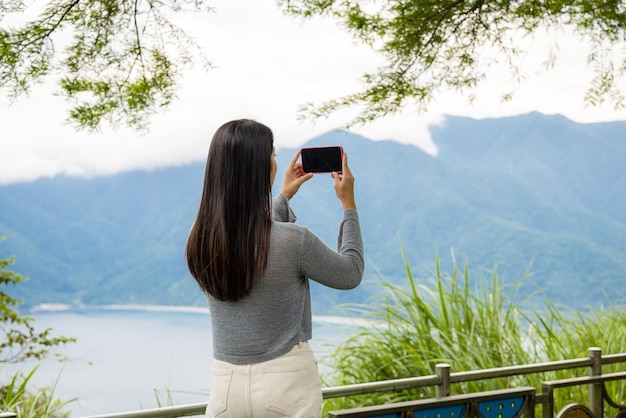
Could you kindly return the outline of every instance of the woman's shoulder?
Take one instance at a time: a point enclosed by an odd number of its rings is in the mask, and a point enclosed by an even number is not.
[[[271,235],[272,247],[275,251],[286,252],[300,252],[304,244],[307,240],[306,236],[309,232],[307,228],[303,226],[286,222],[278,222],[274,221],[272,225]]]
[[[311,231],[308,227],[292,223],[274,222],[272,228],[272,240],[282,246],[292,246],[296,248],[306,247],[310,245],[314,242],[322,242],[315,233]]]
[[[305,234],[309,231],[307,227],[297,224],[288,222],[272,221],[272,233],[286,234],[289,233]]]

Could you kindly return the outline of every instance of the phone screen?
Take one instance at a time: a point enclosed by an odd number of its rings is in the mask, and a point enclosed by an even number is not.
[[[306,172],[316,173],[331,172],[342,172],[342,162],[343,150],[341,146],[330,146],[328,147],[321,147],[303,148],[301,154],[303,169]]]

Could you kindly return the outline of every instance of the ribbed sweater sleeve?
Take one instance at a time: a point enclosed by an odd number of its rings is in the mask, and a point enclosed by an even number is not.
[[[309,231],[305,234],[302,255],[302,262],[303,274],[307,277],[326,286],[337,289],[351,289],[359,285],[362,279],[364,268],[364,254],[358,214],[356,210],[346,208],[339,228],[337,252],[327,246],[315,235]]]

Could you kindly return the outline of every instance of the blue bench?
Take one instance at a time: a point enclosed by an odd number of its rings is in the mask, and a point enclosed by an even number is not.
[[[520,387],[522,388],[506,389],[465,394],[380,405],[370,406],[329,412],[329,418],[461,418],[517,418],[522,415],[526,418],[534,418],[535,400],[535,387]]]

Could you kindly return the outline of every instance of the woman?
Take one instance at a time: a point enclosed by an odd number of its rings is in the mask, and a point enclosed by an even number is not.
[[[187,242],[186,254],[189,270],[207,296],[211,314],[214,360],[212,365],[210,398],[206,413],[207,417],[321,417],[322,397],[316,360],[307,342],[311,337],[311,306],[308,278],[335,289],[352,289],[361,282],[364,267],[363,246],[354,196],[354,180],[344,155],[342,175],[332,173],[335,191],[343,207],[343,218],[339,227],[338,252],[333,251],[306,228],[293,224],[295,218],[287,202],[313,174],[303,172],[298,152],[285,173],[282,191],[275,199],[271,200],[271,189],[277,170],[271,129],[253,120],[242,119],[229,122],[220,127],[214,135],[208,153],[203,192],[198,213]]]

